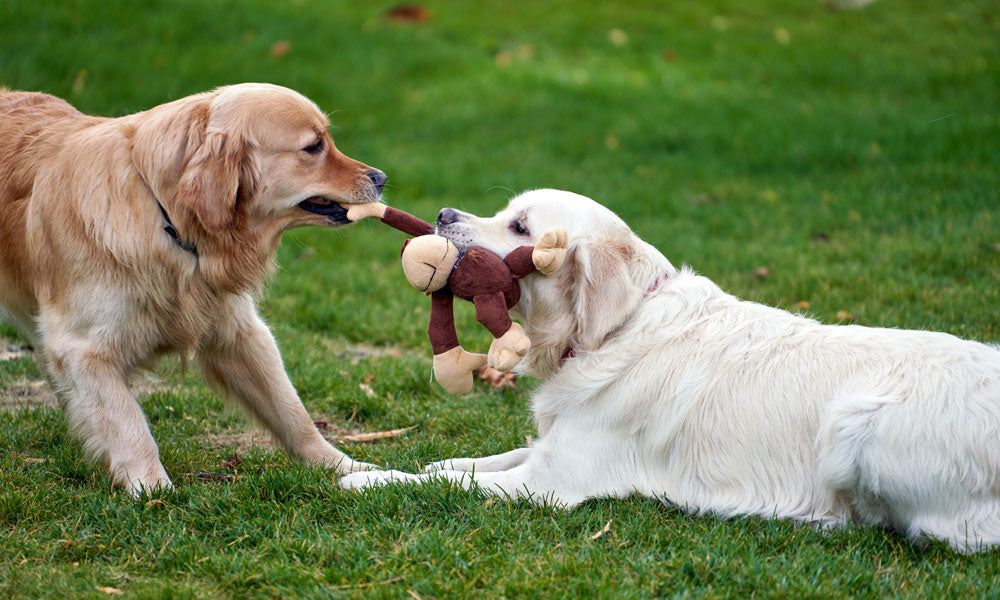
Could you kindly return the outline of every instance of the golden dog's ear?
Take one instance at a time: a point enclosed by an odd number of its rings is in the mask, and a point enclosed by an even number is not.
[[[218,234],[231,220],[238,195],[253,194],[260,177],[260,167],[254,151],[238,132],[230,133],[208,128],[212,92],[185,98],[135,115],[125,131],[131,138],[133,164],[156,198],[183,227],[187,215],[192,215],[206,231]]]
[[[619,327],[631,313],[641,298],[642,291],[633,277],[632,264],[638,258],[630,236],[624,237],[586,237],[571,241],[567,254],[570,269],[566,269],[571,280],[569,286],[573,295],[572,303],[575,322],[573,337],[576,347],[585,350],[597,349],[609,334]]]
[[[177,188],[177,201],[195,214],[202,227],[209,233],[218,234],[232,221],[240,183],[242,165],[247,159],[247,151],[243,142],[226,132],[209,130],[201,136],[189,135],[188,144],[202,137],[184,166]]]

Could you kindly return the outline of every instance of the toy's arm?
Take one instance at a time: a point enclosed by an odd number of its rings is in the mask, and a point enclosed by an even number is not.
[[[432,303],[428,329],[428,335],[430,339],[434,355],[439,355],[460,345],[456,334],[453,311],[453,293],[447,289],[443,289],[431,294]]]
[[[435,227],[419,218],[403,211],[387,206],[381,221],[388,225],[412,236],[416,237],[435,233]]]
[[[500,338],[510,329],[512,322],[509,316],[503,291],[477,295],[472,299],[476,309],[476,319],[496,338]]]
[[[516,279],[522,278],[536,271],[537,269],[532,257],[534,250],[534,246],[521,246],[510,252],[504,260],[511,272],[512,276]]]
[[[434,233],[435,229],[431,224],[405,212],[388,206],[380,202],[373,202],[363,204],[347,205],[347,219],[354,222],[367,217],[377,218],[386,224],[403,232],[415,237]]]
[[[511,321],[507,308],[503,292],[496,292],[474,296],[473,301],[476,308],[476,319],[495,336],[487,355],[489,366],[502,371],[512,370],[530,349],[530,340],[520,325]]]
[[[540,237],[535,246],[522,246],[509,253],[504,260],[515,279],[522,278],[533,272],[538,271],[545,275],[550,275],[556,272],[561,266],[565,259],[568,236],[566,230],[560,226],[545,231]]]

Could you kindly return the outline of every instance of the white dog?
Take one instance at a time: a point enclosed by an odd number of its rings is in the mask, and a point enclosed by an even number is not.
[[[545,380],[531,400],[541,438],[531,447],[481,459],[454,459],[432,464],[423,475],[384,471],[354,473],[341,479],[342,487],[357,488],[399,480],[418,483],[440,476],[509,497],[530,497],[568,507],[593,497],[622,497],[635,493],[664,499],[697,513],[788,518],[832,527],[855,521],[892,527],[912,539],[941,538],[960,551],[974,551],[1000,544],[1000,350],[942,333],[827,325],[774,308],[737,299],[689,269],[677,269],[654,248],[637,238],[615,214],[589,199],[567,192],[540,190],[520,195],[495,217],[485,219],[445,208],[440,214],[438,232],[464,247],[479,245],[503,255],[552,227],[565,226],[570,236],[566,263],[555,276],[524,278],[518,313],[533,343],[520,368]]]

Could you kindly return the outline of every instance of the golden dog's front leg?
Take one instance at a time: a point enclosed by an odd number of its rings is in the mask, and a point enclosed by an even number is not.
[[[247,296],[236,297],[228,309],[220,312],[227,315],[225,320],[218,323],[213,336],[203,344],[197,358],[207,382],[241,407],[247,414],[269,430],[278,442],[290,455],[310,463],[323,465],[336,469],[339,474],[372,468],[372,465],[354,460],[327,442],[317,430],[297,394],[284,369],[278,348],[272,334],[258,315],[252,299]]]
[[[114,484],[137,496],[143,491],[173,487],[159,459],[158,448],[139,404],[128,386],[128,366],[112,344],[69,328],[60,317],[58,311],[43,307],[39,321],[46,371],[66,411],[72,432],[82,440],[85,453],[89,459],[99,461],[108,468]]]

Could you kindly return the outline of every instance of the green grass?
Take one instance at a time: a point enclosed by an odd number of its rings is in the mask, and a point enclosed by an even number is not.
[[[383,15],[393,2],[126,1],[0,3],[0,86],[53,92],[88,112],[117,116],[226,83],[261,79],[299,89],[331,113],[340,149],[389,173],[388,201],[430,219],[442,205],[488,214],[525,187],[559,187],[589,195],[612,208],[676,264],[687,263],[741,297],[792,308],[803,300],[817,319],[833,323],[844,310],[862,324],[942,330],[977,339],[1000,341],[1000,6],[995,2],[880,1],[861,11],[831,11],[815,0],[578,3],[426,2],[431,21],[390,24]],[[135,598],[394,597],[653,597],[1000,597],[1000,555],[958,556],[937,543],[919,548],[884,530],[860,527],[825,535],[787,522],[693,518],[653,500],[592,501],[571,512],[492,501],[436,483],[423,488],[389,487],[363,496],[340,491],[332,474],[295,464],[263,444],[247,451],[207,443],[206,435],[241,432],[245,424],[174,361],[164,361],[160,374],[166,383],[141,398],[176,491],[137,501],[111,489],[102,471],[84,462],[60,412],[46,407],[0,413],[0,597],[106,597],[98,588],[113,587]],[[534,382],[522,379],[516,392],[448,396],[430,383],[425,298],[407,288],[397,264],[401,235],[369,223],[338,231],[302,230],[287,236],[278,253],[281,268],[262,309],[281,345],[292,378],[312,415],[348,429],[378,430],[417,425],[405,438],[344,448],[362,459],[405,470],[442,457],[492,453],[518,447],[533,431],[527,402]],[[0,395],[42,377],[31,355],[0,362]],[[460,336],[469,348],[483,350],[489,340],[463,305]],[[358,344],[398,349],[391,355],[366,355]],[[269,52],[278,40],[292,44],[284,56]],[[236,475],[232,481],[199,478],[202,473]],[[0,325],[0,337],[16,340],[13,330]],[[370,377],[374,398],[358,387]],[[243,462],[223,464],[236,451]],[[591,539],[610,520],[610,532]]]

